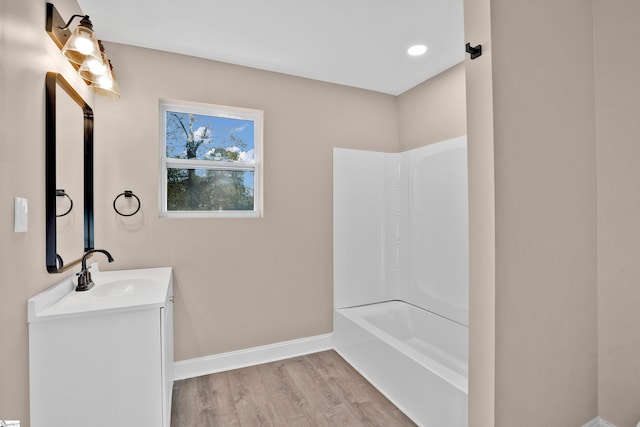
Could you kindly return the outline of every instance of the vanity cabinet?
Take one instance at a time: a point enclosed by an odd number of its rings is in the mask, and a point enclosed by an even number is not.
[[[169,427],[173,381],[173,293],[171,268],[102,272],[92,271],[96,286],[88,292],[74,292],[72,283],[61,283],[29,300],[29,345],[31,427],[108,427],[118,426],[145,427]],[[127,285],[127,277],[131,278],[131,286]]]

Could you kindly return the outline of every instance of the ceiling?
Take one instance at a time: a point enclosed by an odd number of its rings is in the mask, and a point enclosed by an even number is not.
[[[391,94],[398,95],[454,65],[464,60],[463,0],[169,0],[78,0],[81,10],[91,18],[98,38],[108,41],[184,54]],[[428,45],[428,52],[420,57],[410,57],[406,49],[415,43]]]

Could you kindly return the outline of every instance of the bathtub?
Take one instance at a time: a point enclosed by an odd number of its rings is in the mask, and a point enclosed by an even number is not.
[[[368,305],[336,309],[334,313],[334,337],[336,351],[409,417],[419,425],[427,427],[467,427],[468,421],[468,327],[402,301],[387,301]]]

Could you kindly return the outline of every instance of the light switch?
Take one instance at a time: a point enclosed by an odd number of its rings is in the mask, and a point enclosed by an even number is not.
[[[15,197],[15,213],[14,232],[27,232],[28,226],[28,199],[25,198]]]

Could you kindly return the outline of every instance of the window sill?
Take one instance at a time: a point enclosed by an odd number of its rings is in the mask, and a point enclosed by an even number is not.
[[[263,216],[261,212],[257,211],[164,211],[159,214],[161,218],[193,219],[204,218],[215,218],[219,219],[234,218],[260,218]]]

